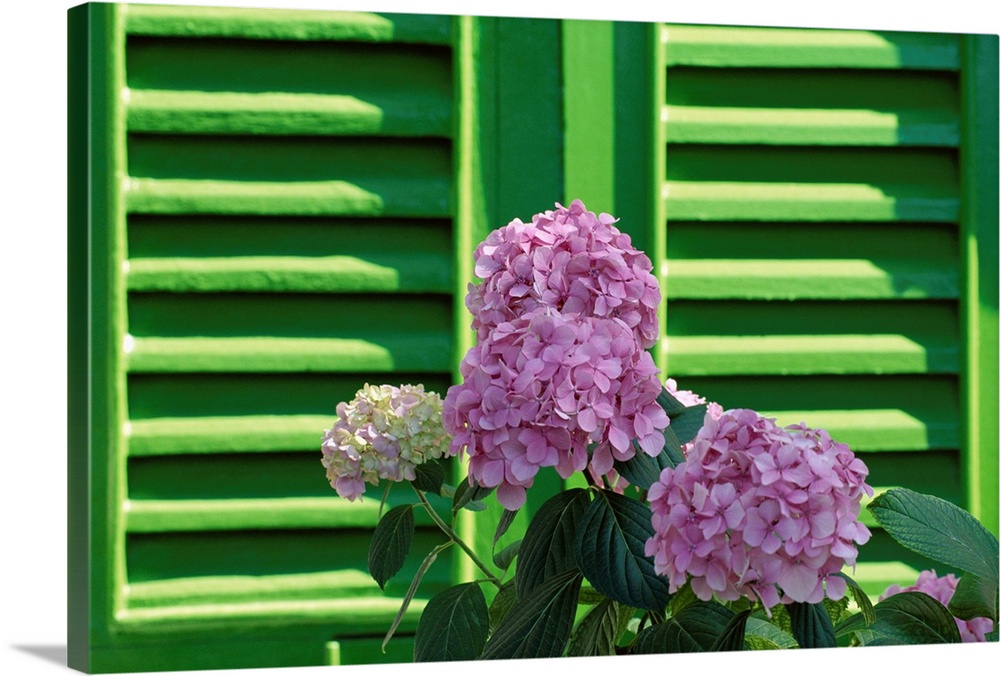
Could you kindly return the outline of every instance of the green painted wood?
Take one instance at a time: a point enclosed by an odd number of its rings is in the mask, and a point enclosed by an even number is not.
[[[375,103],[352,96],[303,93],[268,93],[212,92],[131,89],[128,93],[127,104],[128,126],[131,131],[200,134],[336,135],[449,136],[452,128],[451,101],[441,96],[401,96]]]
[[[589,20],[569,20],[561,22],[563,78],[567,84],[564,96],[564,115],[565,193],[568,200],[581,199],[592,212],[616,213],[615,187],[616,151],[615,147],[616,109],[614,61],[615,29],[613,22]]]
[[[242,291],[255,292],[307,292],[326,293],[349,292],[395,292],[400,291],[446,293],[452,288],[451,268],[447,256],[430,254],[417,259],[411,256],[385,257],[380,262],[347,256],[278,257],[254,256],[198,258],[131,258],[127,270],[129,291],[212,292]]]
[[[749,108],[692,106],[665,106],[662,114],[668,129],[668,136],[673,143],[720,143],[798,145],[865,146],[940,146],[953,147],[958,144],[959,122],[955,114],[944,111],[885,111],[850,109],[837,110],[817,109]]]
[[[424,42],[438,44],[449,44],[451,37],[449,17],[412,14],[381,14],[362,12],[332,12],[321,10],[276,10],[261,8],[233,8],[136,4],[127,6],[126,29],[129,34],[171,36],[246,38],[276,40],[341,40],[375,42]]]
[[[192,500],[130,500],[125,503],[126,531],[130,533],[148,533],[182,531],[255,530],[283,528],[357,528],[374,529],[380,517],[380,504],[374,500],[353,503],[330,496],[318,497],[295,497]],[[434,522],[422,511],[418,510],[415,514],[417,526],[432,526]]]
[[[450,215],[450,185],[442,179],[376,180],[364,186],[338,180],[322,181],[281,182],[130,178],[126,186],[127,209],[131,213],[154,214],[249,214],[311,216],[394,216],[439,217]]]
[[[876,300],[944,298],[953,299],[959,296],[958,272],[952,267],[937,262],[886,260],[888,261],[846,260],[727,259],[719,258],[704,260],[669,260],[666,272],[669,279],[668,296],[673,299],[752,299],[775,300],[815,299],[834,300],[865,299]]]
[[[720,67],[748,67],[752,66],[810,68],[910,68],[956,70],[959,66],[958,36],[912,33],[841,30],[685,26],[672,25],[664,27],[661,39],[667,44],[667,65],[693,64]]]
[[[999,432],[997,422],[1000,400],[998,346],[1000,339],[998,332],[998,277],[1000,198],[998,194],[998,78],[998,37],[993,35],[963,37],[964,76],[962,81],[963,125],[962,164],[963,207],[961,217],[962,257],[964,268],[961,320],[965,348],[963,368],[964,476],[968,508],[996,535],[1000,531],[1000,507],[996,498],[1000,489]]]
[[[754,182],[668,181],[663,188],[668,218],[679,220],[778,221],[882,221],[953,222],[957,220],[960,202],[956,195],[931,193],[914,187],[902,186],[892,191],[871,185]]]
[[[121,494],[122,464],[118,461],[126,446],[122,436],[124,392],[121,366],[121,342],[124,331],[123,292],[120,275],[124,241],[119,181],[123,165],[119,90],[122,80],[121,22],[116,6],[92,3],[71,8],[67,13],[68,55],[68,167],[69,171],[67,284],[68,330],[67,426],[75,442],[70,447],[67,491],[68,527],[67,665],[86,673],[100,666],[91,648],[111,641],[114,619],[122,604],[123,568],[122,536],[115,506]]]
[[[848,410],[786,410],[778,411],[762,409],[762,413],[777,420],[780,425],[798,424],[804,422],[811,427],[826,429],[833,438],[849,445],[852,449],[860,452],[877,451],[900,451],[956,448],[958,444],[960,429],[959,423],[945,412],[936,412],[920,414],[898,409],[858,409]]]
[[[845,373],[925,373],[934,372],[957,373],[959,361],[958,347],[953,344],[922,343],[903,335],[810,335],[776,336],[672,336],[666,340],[671,356],[671,373],[678,376],[701,375],[725,375]]]
[[[317,440],[332,423],[332,416],[302,415],[269,415],[245,416],[218,416],[133,419],[125,426],[129,439],[129,453],[131,457],[183,454],[212,453],[242,453],[288,451],[299,451],[316,446]]]
[[[182,623],[186,631],[212,632],[240,630],[241,625],[283,625],[310,620],[325,623],[329,631],[342,635],[378,633],[385,625],[386,617],[395,617],[402,599],[383,596],[371,598],[284,600],[258,602],[174,605],[152,608],[129,608],[118,619],[124,629],[138,634],[159,632]],[[405,622],[400,623],[400,632],[414,632],[421,612],[426,604],[426,599],[414,599],[406,611]]]
[[[383,594],[364,570],[344,570],[286,575],[273,575],[265,577],[247,576],[210,576],[141,582],[129,585],[127,592],[130,606],[135,608],[158,607],[197,600],[203,603],[268,601],[274,599],[296,600],[333,599],[361,595],[375,597]]]
[[[276,338],[266,337],[208,338],[202,337],[180,338],[135,338],[128,356],[128,371],[137,373],[160,372],[263,372],[348,371],[389,372],[399,370],[419,370],[446,371],[450,365],[451,337],[447,334],[416,336],[404,334],[398,337],[388,336],[378,342],[346,338]]]

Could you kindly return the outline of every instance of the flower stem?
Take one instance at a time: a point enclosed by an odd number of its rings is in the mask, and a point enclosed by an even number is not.
[[[426,510],[437,526],[447,535],[449,539],[460,547],[470,558],[473,562],[487,577],[498,589],[502,586],[502,581],[494,575],[478,557],[472,549],[460,538],[456,532],[441,519],[427,499],[422,491],[414,487],[415,492]]]

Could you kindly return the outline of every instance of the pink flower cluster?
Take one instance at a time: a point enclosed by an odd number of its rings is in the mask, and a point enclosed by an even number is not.
[[[508,509],[519,509],[539,469],[553,466],[562,477],[587,469],[597,477],[612,471],[614,460],[633,458],[637,446],[652,456],[661,452],[669,419],[655,399],[663,389],[648,349],[658,340],[657,308],[661,297],[649,258],[632,246],[630,238],[615,227],[613,216],[588,212],[580,201],[535,215],[529,225],[517,219],[490,234],[475,250],[475,274],[484,281],[470,287],[466,300],[478,341],[461,362],[462,383],[449,389],[444,402],[444,425],[453,438],[450,455],[468,452],[470,480],[486,487],[497,487],[498,500]]]
[[[743,596],[761,601],[767,609],[779,603],[800,602],[817,603],[825,596],[838,600],[846,593],[846,581],[832,574],[856,563],[857,547],[871,538],[868,528],[858,521],[862,494],[873,495],[866,481],[868,469],[846,445],[833,441],[826,432],[798,425],[785,428],[749,409],[736,409],[723,412],[717,419],[707,413],[704,425],[688,449],[686,461],[664,471],[648,492],[655,535],[646,542],[646,554],[653,557],[656,572],[668,577],[672,593],[689,581],[699,599],[735,600]]]
[[[951,573],[939,577],[934,570],[926,570],[919,573],[915,584],[901,589],[898,584],[894,584],[887,588],[879,598],[879,602],[900,592],[921,592],[930,596],[946,606],[952,599],[960,579]],[[986,642],[986,635],[993,630],[993,621],[985,616],[969,620],[955,619],[963,642]]]
[[[469,451],[469,476],[481,486],[498,488],[498,500],[508,509],[520,508],[537,472],[543,467],[554,467],[563,478],[589,467],[595,476],[610,472],[615,459],[626,460],[636,454],[632,439],[650,456],[660,452],[664,444],[663,430],[670,423],[656,399],[662,387],[656,377],[658,372],[649,353],[639,348],[630,329],[619,321],[564,315],[548,308],[543,308],[502,323],[468,352],[460,365],[464,383],[450,388],[444,402],[444,425],[454,436],[450,449],[453,454]]]
[[[656,344],[659,335],[658,306],[661,299],[658,281],[652,272],[652,263],[646,255],[633,247],[629,236],[619,231],[612,216],[588,211],[581,201],[575,199],[568,208],[557,204],[555,209],[536,214],[529,225],[517,219],[491,233],[474,251],[475,273],[483,282],[469,287],[466,304],[473,316],[473,326],[480,340],[486,338],[493,328],[542,306],[553,308],[561,313],[601,318],[618,318],[635,332],[640,348],[648,348]]]

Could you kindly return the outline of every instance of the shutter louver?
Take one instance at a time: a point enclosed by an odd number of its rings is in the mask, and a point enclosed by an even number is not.
[[[776,417],[781,425],[805,422],[850,445],[868,464],[876,491],[901,484],[961,503],[959,439],[960,285],[958,152],[959,142],[959,37],[945,35],[667,25],[660,28],[666,81],[661,111],[666,142],[662,199],[667,221],[665,276],[666,305],[665,371],[681,384],[729,407],[749,407]],[[856,576],[869,594],[877,595],[890,583],[915,579],[917,561],[877,530],[863,550]]]
[[[125,590],[119,619],[124,630],[148,636],[221,629],[249,632],[280,625],[279,635],[312,648],[280,648],[276,664],[319,663],[304,654],[337,637],[342,659],[366,662],[410,657],[404,652],[381,655],[378,646],[420,561],[416,555],[382,593],[367,572],[367,546],[379,513],[380,487],[355,504],[338,498],[324,478],[318,448],[324,430],[334,423],[336,402],[350,399],[362,383],[420,383],[442,394],[451,381],[453,364],[453,52],[451,18],[350,13],[131,5],[123,8],[125,39],[126,178],[123,189],[127,222],[127,493],[123,507]],[[399,633],[411,632],[426,597],[450,583],[451,565],[443,559],[427,575]],[[418,516],[414,551],[429,551],[441,538],[429,519]],[[251,655],[231,666],[265,666],[269,659]],[[414,498],[402,489],[389,494],[387,507]]]

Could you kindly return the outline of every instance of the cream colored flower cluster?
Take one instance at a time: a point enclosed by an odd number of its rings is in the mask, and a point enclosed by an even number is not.
[[[423,385],[377,386],[366,384],[351,402],[341,402],[337,408],[337,421],[331,429],[325,431],[322,443],[323,462],[328,480],[339,495],[353,501],[364,493],[366,484],[378,485],[380,478],[392,481],[414,480],[417,465],[442,457],[451,440],[442,426],[442,402],[438,394],[425,391]]]

